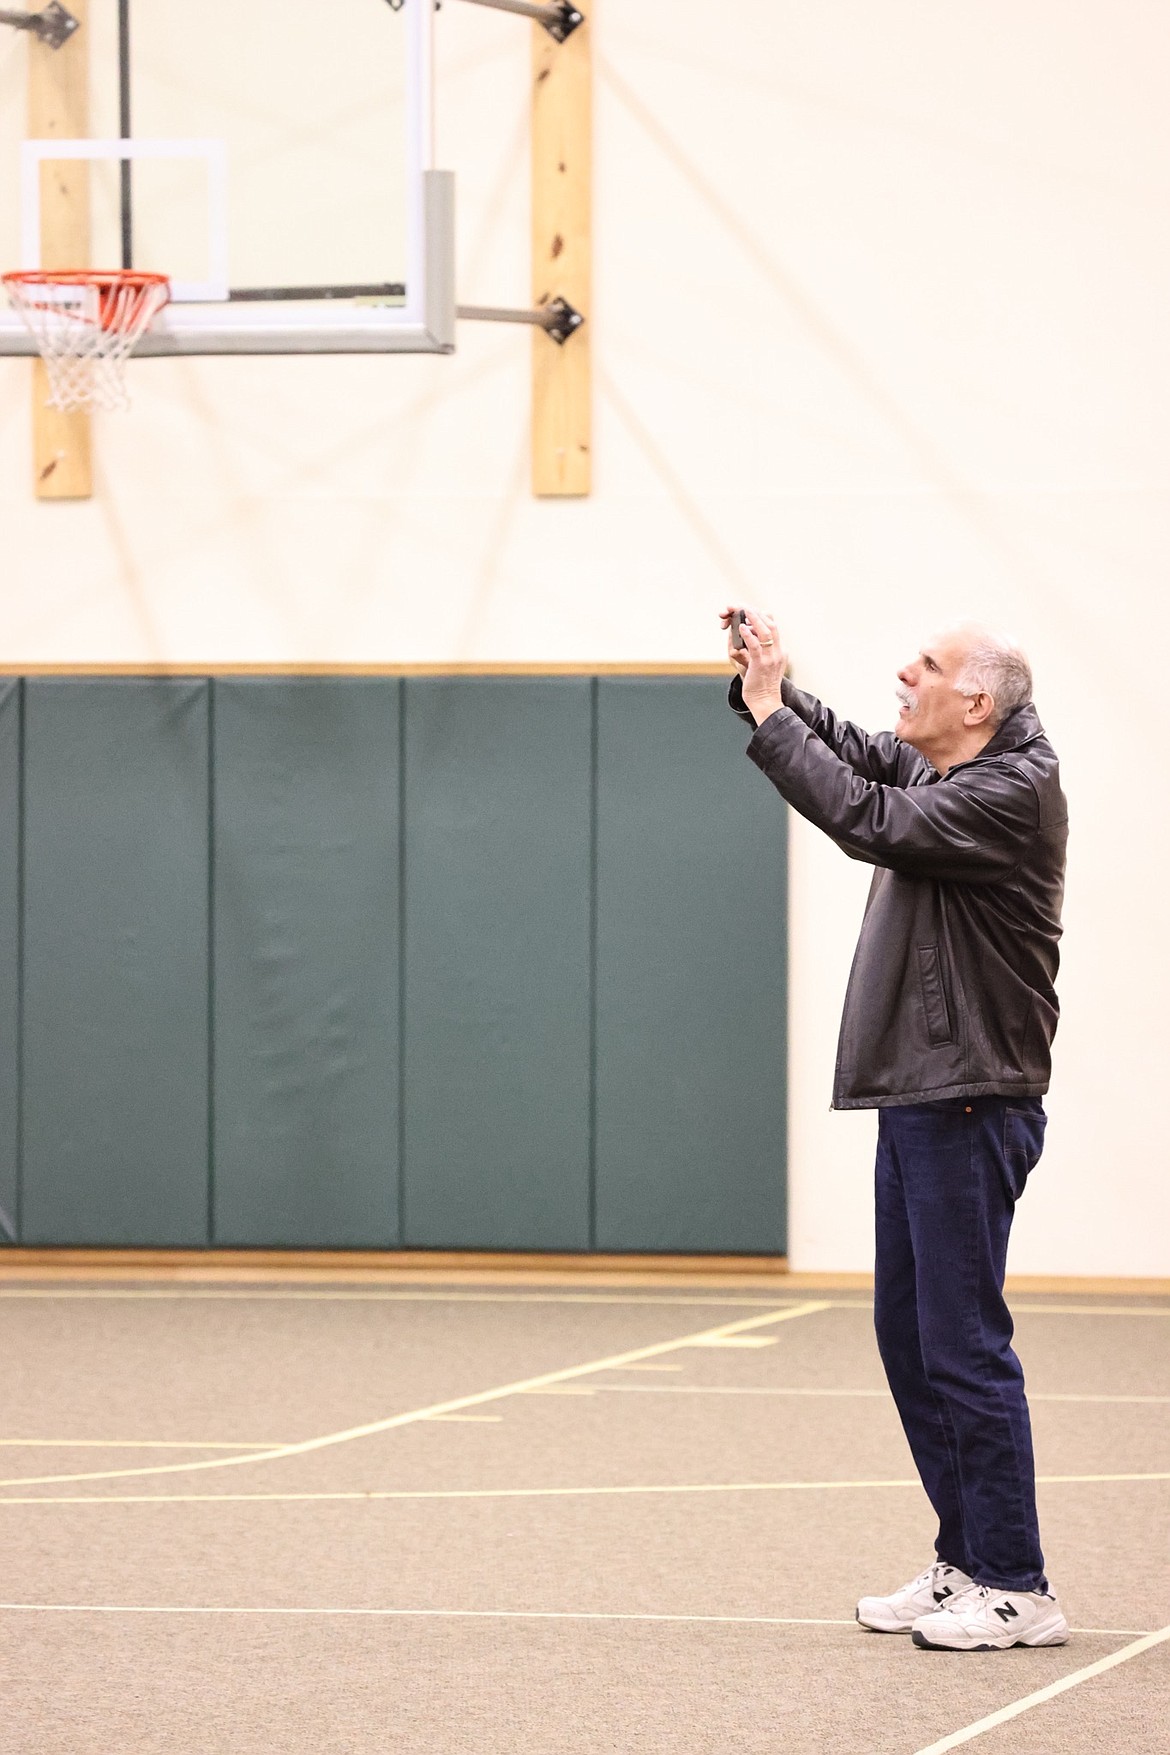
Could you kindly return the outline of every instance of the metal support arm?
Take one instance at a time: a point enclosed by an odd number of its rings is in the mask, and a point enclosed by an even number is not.
[[[539,0],[469,0],[469,2],[527,17],[541,24],[556,41],[562,43],[585,21],[584,16],[569,0],[557,0],[553,3],[543,3]],[[392,10],[400,11],[406,0],[387,0]],[[435,0],[436,9],[442,4],[442,0]]]
[[[6,24],[18,30],[27,30],[52,49],[59,49],[79,27],[80,21],[66,10],[57,0],[49,0],[49,4],[39,13],[21,12],[0,8],[0,24]]]
[[[542,329],[561,347],[585,322],[584,316],[563,299],[558,296],[544,306],[531,310],[473,306],[458,306],[455,313],[459,319],[466,320],[528,324]]]
[[[577,7],[566,0],[551,4],[541,3],[537,0],[469,0],[469,2],[525,16],[540,23],[557,42],[564,42],[584,21],[584,16]]]

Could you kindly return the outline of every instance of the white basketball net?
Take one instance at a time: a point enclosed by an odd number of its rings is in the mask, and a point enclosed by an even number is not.
[[[169,287],[163,278],[114,274],[86,276],[3,276],[11,304],[20,314],[46,364],[50,390],[48,406],[61,410],[120,410],[130,406],[125,384],[125,363],[134,346],[169,299]]]

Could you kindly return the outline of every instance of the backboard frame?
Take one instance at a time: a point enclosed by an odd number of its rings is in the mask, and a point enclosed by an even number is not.
[[[135,357],[349,353],[451,353],[455,345],[454,175],[434,169],[434,8],[430,0],[405,0],[402,9],[408,71],[405,108],[406,218],[406,278],[402,303],[374,300],[356,303],[315,288],[316,297],[210,298],[207,286],[184,298],[184,286],[135,349]],[[197,144],[204,154],[215,142],[119,141],[26,141],[25,158],[38,175],[41,161],[86,158],[182,155]],[[0,355],[33,355],[37,348],[14,310],[0,309]],[[39,230],[26,213],[22,236],[23,269],[40,268]]]

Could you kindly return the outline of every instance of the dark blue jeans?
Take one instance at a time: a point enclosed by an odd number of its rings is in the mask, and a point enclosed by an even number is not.
[[[1022,1370],[1011,1344],[1014,1327],[1002,1293],[1008,1240],[1016,1202],[1041,1153],[1046,1118],[1039,1098],[964,1097],[959,1099],[880,1109],[876,1172],[876,1264],[875,1321],[879,1350],[918,1472],[939,1520],[937,1556],[986,1585],[1024,1591],[1047,1589],[1038,1529],[1031,1430]]]

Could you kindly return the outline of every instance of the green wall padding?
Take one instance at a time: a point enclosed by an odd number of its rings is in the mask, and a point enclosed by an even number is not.
[[[20,747],[21,685],[16,679],[0,679],[0,1246],[16,1241],[19,1212],[18,1174],[19,1124],[19,1012],[20,968],[19,892],[20,844]]]
[[[749,735],[726,706],[726,686],[716,679],[601,679],[598,718],[596,1247],[605,1250],[771,1252],[785,1247],[786,822],[781,801],[743,754]]]
[[[405,1243],[416,1246],[583,1249],[589,1245],[591,683],[586,679],[411,679],[406,683],[405,1102]]]
[[[716,679],[334,678],[0,680],[0,1241],[16,1220],[21,1243],[771,1252],[785,1248],[785,809],[742,754],[745,740]]]
[[[213,1242],[221,1245],[387,1249],[398,1241],[399,1189],[399,732],[401,683],[395,679],[249,679],[213,683],[214,832],[213,837]]]
[[[157,680],[31,680],[26,684],[22,1240],[27,1243],[196,1246],[208,1242],[208,751],[206,682]]]

